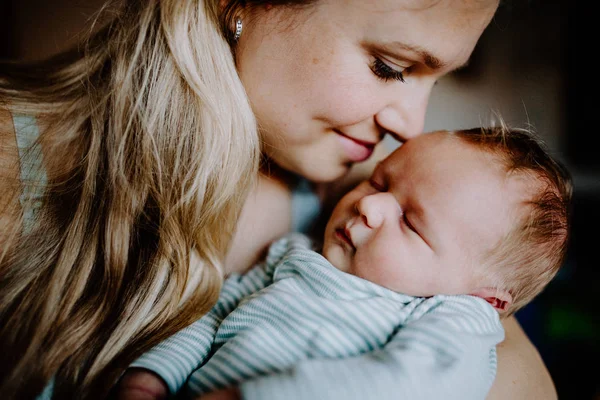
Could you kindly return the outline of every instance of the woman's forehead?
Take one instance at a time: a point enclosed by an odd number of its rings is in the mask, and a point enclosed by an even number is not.
[[[428,33],[430,36],[442,31],[458,34],[462,31],[467,31],[479,34],[488,23],[495,12],[498,4],[498,0],[372,0],[368,1],[356,0],[327,0],[327,10],[332,19],[336,18],[335,14],[344,19],[363,27],[385,29],[391,34],[398,32],[406,33],[410,29],[419,28],[417,34]]]
[[[407,11],[411,12],[424,11],[436,8],[443,9],[452,9],[461,12],[478,12],[492,8],[497,8],[499,0],[322,0],[322,3],[336,3],[345,8],[350,7],[354,7],[359,8],[364,11],[379,12],[396,12]]]
[[[497,0],[342,0],[323,0],[318,7],[327,21],[337,28],[340,35],[355,36],[366,42],[377,44],[391,44],[396,47],[413,48],[419,53],[427,54],[453,69],[460,67],[467,61],[479,37],[491,19],[497,7]],[[404,52],[400,51],[400,55],[418,61],[425,59],[414,52]],[[320,23],[322,19],[314,19],[314,23]]]

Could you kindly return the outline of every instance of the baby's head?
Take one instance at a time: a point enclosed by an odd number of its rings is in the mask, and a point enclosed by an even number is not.
[[[405,143],[379,164],[370,180],[361,183],[338,203],[328,223],[324,237],[323,255],[338,268],[396,291],[415,296],[431,296],[437,294],[471,294],[484,298],[505,315],[510,315],[535,297],[553,278],[564,259],[569,231],[568,211],[571,198],[571,184],[567,171],[551,158],[540,143],[528,132],[497,127],[450,132],[442,131],[420,136]]]

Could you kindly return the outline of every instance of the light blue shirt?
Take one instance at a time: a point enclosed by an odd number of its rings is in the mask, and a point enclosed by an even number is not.
[[[43,157],[40,143],[38,139],[40,134],[38,125],[35,117],[27,115],[17,114],[12,115],[20,163],[20,178],[23,185],[23,189],[19,199],[23,212],[24,233],[30,233],[35,215],[35,214],[40,207],[44,191],[47,184],[46,172],[43,165]]]

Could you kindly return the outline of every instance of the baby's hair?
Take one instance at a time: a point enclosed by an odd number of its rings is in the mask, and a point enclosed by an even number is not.
[[[572,195],[572,181],[569,173],[563,165],[551,157],[541,140],[528,130],[509,128],[504,123],[497,127],[468,129],[454,132],[457,137],[490,153],[497,158],[509,176],[520,176],[533,183],[526,186],[532,189],[529,198],[524,202],[525,210],[515,226],[485,257],[486,273],[495,276],[496,286],[508,290],[513,298],[513,302],[504,315],[510,315],[528,303],[541,292],[554,277],[565,260],[570,229],[570,211]]]

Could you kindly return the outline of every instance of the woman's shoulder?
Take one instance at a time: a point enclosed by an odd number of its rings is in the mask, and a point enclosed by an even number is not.
[[[486,400],[501,399],[539,399],[550,400],[557,399],[557,394],[552,379],[537,350],[528,338],[514,317],[503,320],[506,336],[505,340],[497,346],[498,362],[498,369],[496,378]]]
[[[2,193],[0,204],[0,226],[6,227],[11,226],[17,221],[20,211],[15,183],[18,182],[20,173],[19,162],[19,156],[15,132],[12,117],[8,110],[0,108],[0,193]],[[5,240],[0,233],[0,249]],[[7,233],[9,229],[2,229],[2,232]],[[10,193],[14,194],[11,197]]]

